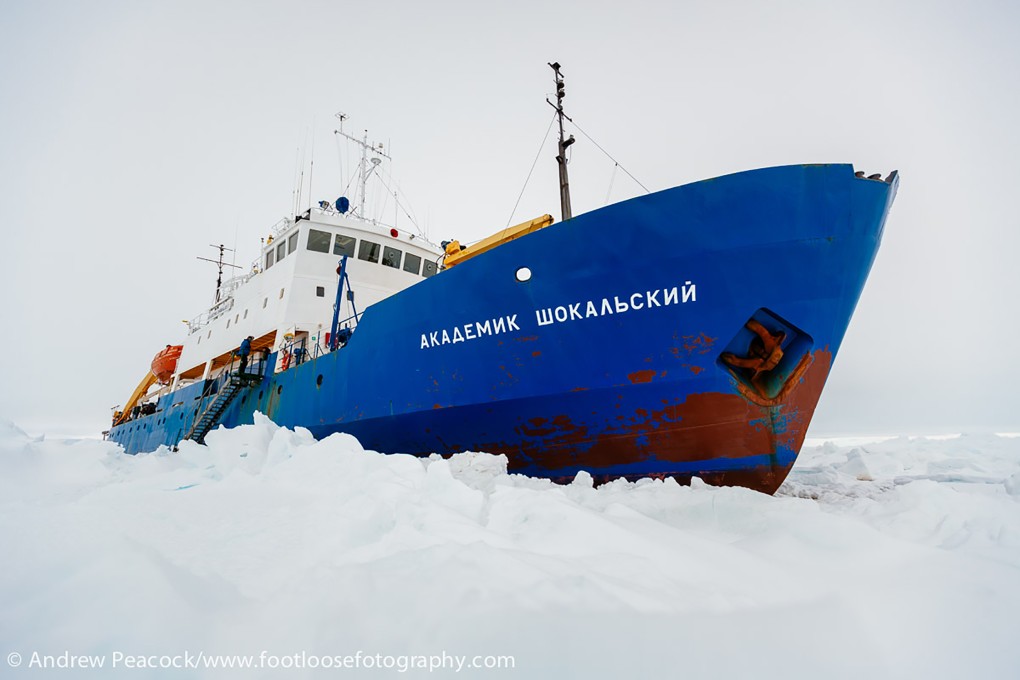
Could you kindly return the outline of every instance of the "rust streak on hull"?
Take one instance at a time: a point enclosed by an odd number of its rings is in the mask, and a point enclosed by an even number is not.
[[[548,419],[535,419],[519,428],[526,442],[511,447],[495,442],[482,449],[508,455],[511,470],[527,468],[531,461],[539,461],[545,469],[578,469],[602,470],[654,460],[660,465],[664,462],[695,471],[664,474],[603,474],[595,477],[602,482],[621,476],[631,478],[672,476],[683,484],[696,476],[713,485],[739,485],[770,494],[775,492],[787,476],[800,449],[831,364],[831,353],[822,349],[806,357],[782,394],[770,403],[763,404],[734,388],[732,393],[706,393],[689,395],[683,402],[665,405],[657,410],[635,409],[596,433],[562,415]],[[757,467],[728,470],[721,461],[761,456],[764,463]],[[564,479],[572,478],[573,472],[564,472]],[[649,381],[639,381],[634,384],[643,385]]]

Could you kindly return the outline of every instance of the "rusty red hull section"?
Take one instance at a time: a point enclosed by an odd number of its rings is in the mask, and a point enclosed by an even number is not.
[[[801,447],[831,365],[831,355],[823,350],[815,353],[799,383],[782,403],[773,405],[756,404],[740,395],[721,393],[690,394],[677,403],[652,412],[641,410],[620,419],[621,425],[592,439],[565,416],[554,417],[548,425],[554,430],[526,430],[526,434],[544,435],[542,445],[526,453],[525,460],[538,458],[547,469],[606,469],[628,460],[647,462],[664,469],[661,473],[620,475],[633,479],[646,476],[673,477],[686,484],[694,475],[713,485],[746,487],[770,494],[775,492],[786,478]],[[528,465],[518,465],[519,448],[494,442],[486,449],[508,454],[511,470]],[[617,475],[603,474],[596,478],[597,482],[609,481]],[[559,481],[565,481],[573,475],[565,475]]]

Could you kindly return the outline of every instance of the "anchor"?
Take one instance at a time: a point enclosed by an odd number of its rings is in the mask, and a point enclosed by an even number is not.
[[[786,338],[786,334],[783,330],[774,334],[769,332],[761,323],[754,319],[751,319],[744,325],[755,334],[748,349],[748,356],[741,357],[729,352],[724,352],[720,357],[723,362],[735,368],[746,369],[752,372],[751,383],[759,394],[764,398],[768,398],[764,381],[765,375],[776,367],[783,358],[782,344]]]

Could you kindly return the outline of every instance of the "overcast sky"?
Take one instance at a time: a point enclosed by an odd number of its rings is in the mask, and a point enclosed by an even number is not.
[[[1012,2],[756,2],[534,2],[29,2],[6,0],[0,7],[0,214],[6,238],[0,309],[6,347],[0,356],[0,415],[31,431],[85,433],[107,428],[111,406],[124,402],[159,348],[183,340],[184,324],[211,303],[216,268],[195,258],[214,256],[210,243],[237,244],[239,263],[250,263],[270,226],[290,211],[298,158],[315,159],[313,199],[335,199],[341,188],[333,113],[345,111],[348,131],[367,129],[394,154],[393,170],[420,226],[434,239],[473,240],[505,226],[551,117],[544,97],[553,90],[548,61],[559,60],[567,77],[567,109],[581,127],[652,191],[739,170],[794,163],[849,162],[869,173],[899,169],[902,180],[883,245],[819,407],[811,434],[1020,430],[1018,340],[1020,136],[1020,4]],[[575,215],[644,192],[583,138],[573,148],[571,171]],[[553,146],[546,147],[514,222],[549,212],[559,217]]]

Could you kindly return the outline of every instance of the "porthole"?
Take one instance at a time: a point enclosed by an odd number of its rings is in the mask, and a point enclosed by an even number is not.
[[[277,394],[280,395],[282,394],[282,385],[279,385],[277,390]]]
[[[532,277],[532,271],[527,267],[521,267],[516,270],[515,276],[518,282],[525,282],[529,281]]]
[[[317,376],[316,383],[317,387],[321,387],[323,380],[323,376],[324,375],[320,374]]]
[[[260,391],[258,396],[258,400],[261,401],[263,397],[263,391]]]

